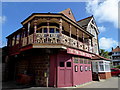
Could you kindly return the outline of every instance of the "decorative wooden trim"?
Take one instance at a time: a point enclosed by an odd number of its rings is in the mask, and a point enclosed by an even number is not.
[[[71,28],[72,28],[71,24],[69,24],[70,34],[69,32],[70,36],[71,38]]]
[[[60,17],[59,24],[60,28],[59,26],[60,31],[60,34],[62,34],[62,19]]]
[[[34,20],[34,34],[33,38],[33,42],[34,44],[36,39],[36,35],[37,25],[37,20]]]

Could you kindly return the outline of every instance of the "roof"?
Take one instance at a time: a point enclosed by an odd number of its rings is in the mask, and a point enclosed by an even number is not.
[[[92,59],[95,60],[110,60],[110,59],[102,57],[102,56],[94,54],[94,56],[92,56]]]
[[[92,16],[82,19],[76,22],[78,23],[78,24],[84,28],[86,28],[88,24],[93,17],[93,14]]]
[[[111,51],[113,52],[120,52],[120,47],[118,45],[116,48]]]
[[[21,30],[22,32],[22,28],[19,28],[18,30],[12,33],[5,38],[8,38],[13,35],[20,32]]]
[[[72,20],[76,22],[75,18],[70,8],[67,9],[63,10],[65,11],[58,12],[63,14]]]
[[[36,16],[43,15],[52,15],[50,16],[54,15],[58,15],[59,18],[59,14],[60,15],[66,18],[75,24],[79,27],[84,31],[84,28],[76,22],[75,18],[70,8],[69,8],[67,9],[66,9],[58,13],[53,13],[47,12],[49,13],[33,13],[23,21],[22,20],[21,24],[25,24],[25,20],[26,21],[31,18],[34,18]],[[22,28],[24,27],[21,28],[15,32],[14,32],[5,38],[8,38],[13,35],[20,31],[22,31]],[[88,34],[93,37],[95,35],[93,35],[89,32],[85,32]],[[47,17],[48,17],[49,16],[47,16]],[[88,16],[88,18],[89,18],[89,17]]]

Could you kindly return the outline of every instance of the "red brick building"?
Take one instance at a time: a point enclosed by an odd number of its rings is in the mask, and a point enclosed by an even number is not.
[[[77,21],[76,21],[72,12],[69,8],[59,13],[34,13],[27,18],[22,22],[21,23],[23,27],[22,27],[18,30],[7,37],[8,41],[7,45],[9,49],[8,59],[7,62],[9,63],[8,68],[8,79],[11,80],[18,80],[18,75],[22,74],[24,78],[22,82],[28,83],[32,82],[32,84],[39,86],[63,87],[79,85],[84,83],[92,81],[91,60],[93,54],[99,54],[98,37],[99,32],[97,27],[93,16]]]

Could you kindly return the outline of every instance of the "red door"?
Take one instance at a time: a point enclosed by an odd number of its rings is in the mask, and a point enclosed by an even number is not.
[[[69,55],[61,54],[59,55],[58,56],[58,82],[57,80],[58,87],[61,87],[72,86],[72,68],[71,57]]]

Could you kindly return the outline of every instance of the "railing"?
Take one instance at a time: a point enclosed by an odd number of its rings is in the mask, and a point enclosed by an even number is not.
[[[34,44],[32,43],[40,44],[38,43],[47,44],[61,44],[71,47],[84,50],[87,51],[88,51],[92,52],[92,48],[90,45],[88,48],[88,45],[84,43],[84,44],[81,42],[66,35],[62,34],[61,35],[58,33],[49,33],[51,34],[43,33],[37,33],[36,32],[35,37],[34,39],[34,34],[29,35],[28,37],[24,37],[23,39],[22,46],[26,46],[28,44]]]
[[[33,42],[33,34],[32,34],[28,36],[28,44],[32,44]]]
[[[60,35],[59,33],[53,33],[49,34],[45,33],[36,33],[36,39],[35,43],[43,43],[56,44],[60,42],[60,37],[59,39]]]
[[[27,44],[27,37],[25,37],[21,40],[24,40],[22,42],[22,46],[26,46]]]

